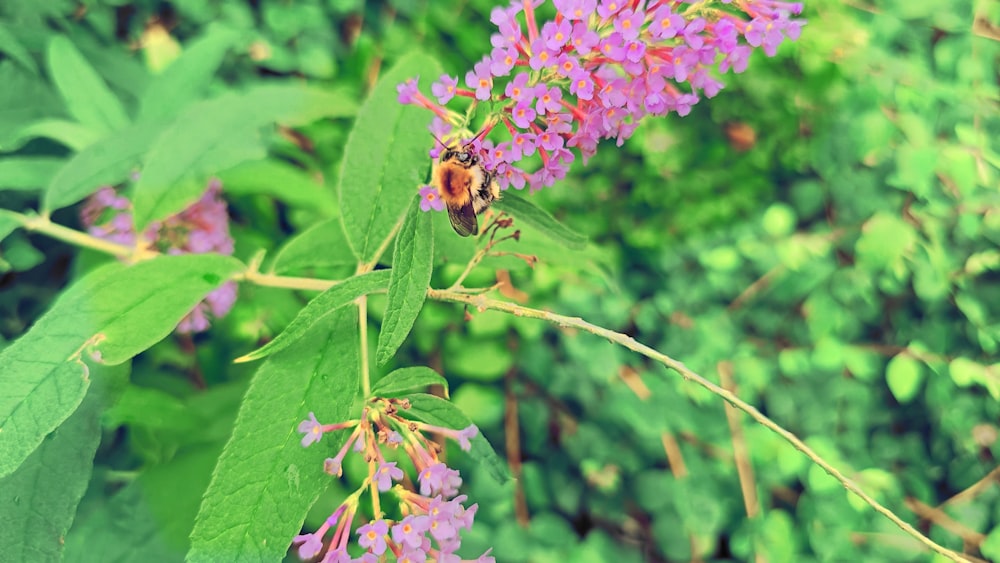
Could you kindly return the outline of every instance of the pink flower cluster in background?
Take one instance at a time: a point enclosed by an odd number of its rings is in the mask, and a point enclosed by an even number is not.
[[[103,187],[87,199],[81,210],[81,219],[90,234],[102,239],[129,246],[139,246],[168,254],[206,253],[210,252],[231,255],[235,249],[229,231],[229,218],[225,202],[221,195],[221,183],[217,180],[212,180],[203,196],[188,208],[160,222],[153,222],[144,232],[138,241],[134,225],[131,202],[110,186]],[[212,292],[178,323],[177,330],[183,333],[201,332],[209,328],[209,316],[220,319],[231,309],[236,299],[237,287],[236,282],[228,282]]]
[[[771,0],[552,0],[557,16],[539,26],[535,12],[542,0],[515,0],[508,6],[495,8],[490,17],[497,30],[491,37],[492,51],[465,74],[463,89],[457,77],[443,75],[431,87],[436,103],[418,91],[416,78],[399,85],[399,102],[422,106],[437,114],[430,130],[441,139],[447,139],[453,127],[466,128],[464,116],[443,107],[457,96],[494,104],[485,132],[502,122],[510,138],[497,143],[475,139],[472,146],[483,155],[485,167],[495,173],[501,187],[541,189],[564,177],[575,157],[573,148],[586,160],[595,154],[600,139],[615,139],[619,146],[632,135],[642,118],[676,113],[684,117],[702,97],[714,97],[724,85],[716,76],[729,72],[744,72],[753,48],[761,48],[771,57],[785,39],[797,40],[804,22],[791,17],[802,12],[802,3]],[[524,160],[537,155],[531,173],[523,165]],[[435,202],[426,202],[424,210],[440,208]],[[441,148],[437,145],[430,156],[436,157]]]

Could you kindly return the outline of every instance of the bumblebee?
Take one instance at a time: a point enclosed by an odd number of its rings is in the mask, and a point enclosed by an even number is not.
[[[478,234],[478,215],[482,214],[495,200],[500,198],[500,190],[495,178],[483,165],[481,157],[472,150],[472,142],[460,147],[450,147],[441,143],[444,147],[432,172],[432,180],[446,206],[451,224],[456,232],[462,237]]]

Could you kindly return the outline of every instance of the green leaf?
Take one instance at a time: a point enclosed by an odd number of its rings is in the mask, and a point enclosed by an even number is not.
[[[280,274],[311,272],[350,267],[352,271],[356,264],[356,259],[351,252],[339,218],[334,218],[314,225],[289,240],[278,252],[271,267],[272,272]]]
[[[87,126],[71,121],[59,119],[42,119],[30,123],[19,129],[10,141],[12,145],[11,149],[26,143],[30,140],[37,138],[46,138],[57,142],[77,152],[81,151],[90,145],[95,143],[102,138],[103,134]]]
[[[94,456],[101,437],[101,416],[108,404],[113,403],[127,379],[128,365],[109,367],[91,363],[89,367],[95,383],[78,409],[43,441],[18,469],[0,480],[0,544],[4,550],[4,557],[17,561],[59,561],[64,539],[77,512],[77,506],[88,486],[94,463]]]
[[[537,206],[533,203],[507,190],[501,199],[494,203],[494,207],[511,215],[517,220],[522,221],[526,224],[536,228],[547,236],[559,242],[572,249],[582,249],[586,247],[587,238],[573,231],[559,222],[545,210]]]
[[[212,174],[248,160],[262,159],[266,154],[258,130],[261,123],[248,117],[243,97],[228,93],[220,98],[194,104],[171,124],[155,142],[144,160],[141,176],[134,188],[133,204],[136,230],[141,232],[153,221],[167,217],[182,210],[198,199],[205,191],[208,179]]]
[[[53,211],[77,202],[94,192],[99,186],[119,183],[125,180],[131,172],[137,168],[143,155],[147,152],[162,128],[161,124],[143,123],[132,126],[89,146],[66,162],[49,183],[43,198],[43,210]]]
[[[9,60],[0,60],[0,82],[3,86],[0,90],[0,151],[14,151],[25,143],[17,133],[23,128],[36,121],[62,112],[62,103],[49,88],[48,83],[42,81],[40,77],[29,72]]]
[[[919,390],[924,375],[921,362],[911,356],[907,351],[898,354],[889,361],[886,372],[886,381],[895,398],[901,403],[908,403],[915,397]]]
[[[67,537],[63,563],[153,561],[160,563],[182,562],[190,546],[189,538],[199,506],[222,448],[220,444],[211,446],[186,449],[165,463],[146,469],[97,509],[89,511],[76,522]]]
[[[252,116],[265,123],[273,121],[289,127],[296,127],[309,124],[322,118],[344,118],[354,116],[358,110],[355,93],[343,88],[330,90],[306,86],[298,83],[268,84],[256,86],[247,91],[244,96]]]
[[[376,356],[377,365],[384,365],[395,353],[411,330],[425,300],[433,269],[433,234],[430,214],[422,211],[419,207],[419,195],[413,199],[410,210],[397,237],[389,285],[386,312],[379,335]]]
[[[347,438],[347,431],[304,449],[296,427],[311,411],[323,422],[340,422],[359,414],[350,411],[358,390],[360,357],[356,307],[345,307],[320,319],[313,329],[269,358],[256,373],[242,404],[232,435],[221,456],[205,496],[191,537],[192,548],[187,557],[189,563],[224,561],[278,561],[284,556],[308,509],[328,485],[330,476],[323,472],[323,459]]]
[[[401,412],[426,423],[458,430],[464,429],[472,424],[471,420],[455,406],[450,402],[439,397],[427,394],[414,394],[407,397],[410,401],[411,408]],[[512,478],[508,467],[496,453],[491,445],[480,432],[471,441],[470,457],[484,465],[487,471],[498,483],[502,484]]]
[[[417,391],[423,391],[430,385],[440,385],[444,387],[447,397],[448,389],[447,379],[428,367],[418,366],[415,367],[401,368],[393,371],[379,379],[372,387],[371,396],[376,397],[397,397]]]
[[[91,273],[71,286],[34,325],[29,332],[0,352],[0,430],[0,476],[10,474],[36,448],[43,438],[76,410],[90,383],[89,370],[80,358],[92,348],[104,364],[114,365],[125,361],[168,335],[182,318],[207,294],[240,269],[240,262],[230,257],[202,253],[201,255],[162,256],[127,267],[116,263],[107,265]]]
[[[34,60],[27,49],[10,31],[6,25],[0,25],[0,51],[15,61],[27,70],[34,74],[38,74],[38,68]]]
[[[417,188],[425,179],[430,160],[427,154],[432,139],[425,129],[432,116],[427,110],[410,105],[402,105],[397,100],[397,85],[414,76],[435,77],[441,74],[440,65],[427,55],[412,54],[403,58],[378,81],[371,95],[361,108],[347,142],[338,180],[338,196],[346,233],[356,257],[363,262],[370,262],[384,246],[394,227],[402,218]]]
[[[181,55],[175,60],[160,74],[153,79],[140,102],[139,120],[158,120],[175,116],[188,104],[197,99],[207,88],[226,54],[233,46],[238,36],[236,32],[220,26],[210,26],[205,35],[190,43]]]
[[[309,175],[306,171],[284,162],[273,159],[260,160],[245,162],[218,175],[227,193],[235,195],[256,194],[269,196],[296,207],[314,210],[325,216],[332,216],[336,214],[336,203],[335,198],[320,180]],[[352,258],[352,264],[357,261]]]
[[[129,120],[121,103],[89,63],[68,38],[63,35],[53,35],[47,49],[47,59],[50,76],[61,94],[69,113],[80,123],[104,132],[116,131],[128,125]]]
[[[379,270],[350,278],[333,286],[313,299],[302,309],[285,330],[273,340],[260,348],[235,360],[237,362],[246,362],[263,358],[286,348],[307,334],[314,331],[314,327],[324,319],[359,297],[375,292],[385,290],[389,283],[390,270]]]
[[[65,161],[60,158],[37,156],[23,156],[0,159],[0,190],[8,189],[15,190],[40,190],[46,186]]]

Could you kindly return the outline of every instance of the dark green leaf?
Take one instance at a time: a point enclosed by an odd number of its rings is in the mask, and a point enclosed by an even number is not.
[[[48,67],[52,79],[62,96],[68,111],[80,123],[105,132],[117,131],[128,125],[129,120],[121,103],[90,64],[69,39],[62,35],[54,35],[49,44],[47,52]]]
[[[40,190],[46,186],[65,161],[60,158],[37,156],[24,156],[0,159],[0,190],[6,189],[19,190]]]
[[[271,269],[275,273],[283,274],[319,271],[349,267],[353,269],[356,265],[356,259],[351,252],[339,218],[335,218],[314,225],[289,240],[276,255]]]
[[[25,47],[10,31],[6,25],[0,25],[0,52],[8,56],[26,69],[34,74],[38,74],[38,68],[29,52]]]
[[[7,151],[15,150],[25,143],[18,132],[26,126],[38,120],[60,114],[62,106],[59,99],[51,92],[48,85],[40,77],[25,70],[10,60],[0,60],[0,82],[3,86],[0,90],[0,150]]]
[[[426,423],[447,428],[461,430],[472,424],[471,420],[455,406],[450,402],[439,397],[426,394],[414,394],[407,397],[410,401],[411,408],[402,412]],[[512,478],[508,467],[496,453],[491,445],[481,433],[471,440],[470,456],[485,466],[489,474],[499,483],[503,483]]]
[[[19,561],[59,561],[63,546],[62,542],[77,512],[77,505],[88,485],[94,462],[94,455],[101,437],[101,416],[108,404],[112,404],[126,382],[129,367],[126,363],[112,368],[91,362],[89,366],[95,382],[78,409],[61,426],[51,433],[14,473],[0,479],[0,545],[4,546],[5,557]]]
[[[545,210],[538,207],[533,203],[507,190],[501,199],[494,203],[494,207],[511,215],[518,221],[522,221],[526,224],[536,228],[547,236],[573,249],[582,249],[586,247],[587,238],[573,231],[559,222]]]
[[[439,63],[425,55],[412,54],[403,58],[379,80],[371,95],[361,108],[347,143],[338,181],[338,196],[346,233],[356,257],[363,262],[370,262],[384,246],[394,227],[402,218],[416,190],[425,177],[430,161],[427,152],[431,144],[426,128],[432,116],[428,111],[414,106],[398,104],[396,85],[416,76],[435,77],[441,74]]]
[[[237,359],[237,362],[251,361],[263,358],[286,348],[307,334],[314,332],[315,325],[342,307],[367,294],[385,290],[389,283],[390,270],[380,270],[350,278],[333,286],[310,301],[298,314],[285,330],[273,340],[262,347]]]
[[[338,422],[360,414],[349,412],[358,391],[360,358],[356,307],[344,307],[318,320],[311,330],[268,359],[257,372],[244,399],[230,440],[223,452],[203,501],[195,527],[191,535],[192,548],[186,560],[190,563],[225,561],[278,561],[283,557],[294,536],[299,530],[306,512],[329,483],[330,476],[323,472],[323,461],[348,434],[331,436],[321,443],[303,449],[296,427],[312,411],[321,422]]]
[[[0,451],[0,476],[10,474],[36,448],[43,438],[76,410],[90,383],[89,371],[81,358],[92,349],[105,364],[114,365],[123,362],[165,337],[201,299],[240,269],[240,262],[225,256],[203,254],[199,255],[162,256],[128,267],[115,263],[98,269],[71,286],[35,324],[29,332],[0,352],[0,429]]]
[[[154,561],[158,563],[181,563],[190,546],[189,538],[201,500],[221,451],[221,443],[207,447],[186,449],[168,462],[145,470],[96,510],[89,511],[84,518],[78,518],[67,538],[63,563],[88,563],[99,561],[106,563],[125,563],[133,561]]]
[[[425,300],[433,269],[433,234],[430,214],[419,209],[419,196],[414,198],[409,212],[397,237],[388,291],[388,303],[379,336],[376,354],[377,365],[383,365],[391,358],[410,332]]]
[[[227,28],[217,26],[209,27],[205,35],[190,43],[179,58],[174,61],[150,83],[140,104],[139,120],[158,120],[175,116],[187,105],[199,97],[209,85],[224,57],[237,40],[237,33]]]
[[[99,186],[119,183],[125,180],[131,172],[137,168],[141,159],[163,128],[160,124],[144,123],[129,127],[90,146],[74,156],[62,166],[49,183],[43,198],[43,210],[52,211],[73,204],[95,191]]]
[[[424,390],[430,385],[440,385],[444,387],[446,395],[448,391],[448,384],[447,379],[428,367],[419,366],[397,369],[379,379],[372,387],[371,396],[376,397],[397,397],[405,394]]]

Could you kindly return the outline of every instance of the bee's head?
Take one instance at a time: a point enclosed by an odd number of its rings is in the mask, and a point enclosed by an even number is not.
[[[474,166],[478,162],[478,158],[472,151],[470,147],[466,146],[459,150],[451,149],[446,149],[441,155],[441,163],[448,162],[453,160],[462,166],[468,168]]]

